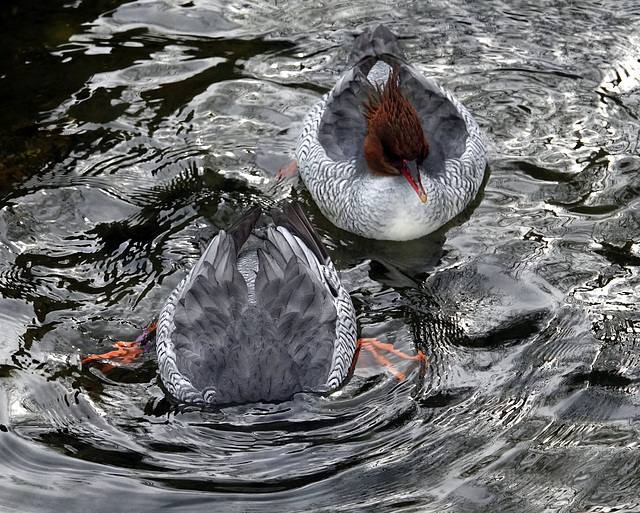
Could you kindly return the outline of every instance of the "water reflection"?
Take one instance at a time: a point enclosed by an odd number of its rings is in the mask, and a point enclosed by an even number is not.
[[[90,502],[96,511],[117,509],[121,503],[137,511],[232,510],[518,511],[637,510],[638,368],[638,232],[638,47],[636,2],[572,5],[483,5],[366,3],[110,2],[70,5],[45,14],[40,4],[21,4],[3,36],[12,59],[0,81],[3,96],[12,100],[2,112],[0,155],[0,410],[1,480],[4,506],[17,511],[76,510]],[[302,396],[282,405],[255,405],[212,412],[171,412],[157,378],[153,353],[136,366],[105,373],[80,365],[81,359],[119,340],[135,339],[216,233],[255,200],[267,205],[293,195],[308,210],[354,298],[362,336],[376,336],[409,353],[421,348],[430,363],[423,376],[414,368],[402,383],[365,358],[346,387],[330,397]],[[491,168],[482,197],[462,217],[429,238],[404,244],[382,244],[339,231],[323,218],[299,182],[276,182],[277,170],[290,160],[302,116],[335,81],[356,34],[382,20],[398,33],[419,70],[451,88],[465,103],[487,134]],[[24,27],[54,27],[39,34]]]

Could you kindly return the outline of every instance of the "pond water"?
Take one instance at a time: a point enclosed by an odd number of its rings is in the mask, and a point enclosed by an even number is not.
[[[0,494],[5,511],[262,511],[569,512],[640,511],[640,120],[640,5],[636,0],[591,2],[341,1],[336,2],[175,0],[43,2],[26,0],[2,7],[4,53],[0,89],[5,104],[0,115]],[[170,412],[156,374],[155,354],[106,373],[80,363],[87,354],[107,351],[116,340],[134,340],[158,314],[167,296],[198,258],[205,243],[255,201],[267,206],[286,198],[300,199],[319,230],[355,302],[361,336],[375,336],[408,353],[422,350],[429,360],[424,374],[412,369],[404,382],[363,359],[345,388],[328,398],[301,397],[284,404],[227,408],[217,412]],[[300,181],[276,181],[277,171],[291,160],[303,116],[338,77],[356,34],[383,22],[401,37],[409,58],[419,70],[454,91],[473,114],[487,136],[489,176],[477,201],[456,221],[428,238],[406,243],[370,242],[335,228],[320,214]]]

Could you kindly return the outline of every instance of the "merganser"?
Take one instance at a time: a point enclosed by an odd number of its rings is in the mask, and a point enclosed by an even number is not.
[[[116,351],[91,355],[82,360],[84,364],[99,364],[104,373],[118,366],[136,364],[142,355],[155,346],[160,377],[169,396],[179,406],[215,407],[261,402],[273,403],[289,399],[299,392],[328,393],[340,387],[354,366],[362,347],[399,380],[403,380],[407,374],[377,351],[383,351],[401,359],[417,361],[423,370],[427,360],[422,352],[409,356],[374,338],[356,339],[356,321],[354,307],[322,242],[299,203],[284,203],[282,210],[272,209],[272,216],[275,226],[256,227],[262,211],[259,206],[253,207],[226,231],[219,231],[198,262],[167,299],[157,323],[149,323],[134,342],[116,341]],[[155,343],[149,336],[155,332]]]
[[[336,84],[312,109],[305,118],[296,149],[296,158],[301,177],[323,214],[338,227],[368,238],[384,240],[410,240],[433,232],[461,212],[477,194],[484,178],[486,163],[485,146],[479,126],[468,111],[453,94],[422,75],[406,61],[398,40],[385,26],[379,26],[375,30],[365,32],[357,38],[347,64]]]
[[[272,210],[272,217],[276,226],[255,227],[262,212],[259,206],[252,208],[226,231],[221,231],[212,241],[196,265],[170,295],[159,317],[156,344],[159,373],[168,394],[177,402],[205,406],[284,401],[299,392],[327,393],[338,388],[349,373],[357,348],[355,311],[349,295],[341,283],[327,251],[299,204],[286,202],[281,210]]]

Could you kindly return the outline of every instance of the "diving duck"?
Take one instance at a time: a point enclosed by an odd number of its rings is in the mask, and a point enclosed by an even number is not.
[[[296,146],[296,160],[301,177],[323,214],[338,227],[368,238],[384,240],[410,240],[433,232],[461,212],[477,194],[484,177],[486,162],[484,141],[479,126],[468,111],[453,94],[422,75],[406,61],[398,40],[385,26],[360,34],[356,40],[347,64],[336,84],[307,114]]]
[[[299,392],[327,393],[339,387],[351,369],[357,347],[355,310],[349,296],[342,284],[325,248],[299,203],[285,203],[281,210],[273,209],[271,216],[276,226],[256,227],[262,211],[259,206],[253,207],[228,229],[218,233],[195,266],[167,299],[157,324],[156,350],[160,377],[169,395],[178,402],[205,406],[284,401]]]

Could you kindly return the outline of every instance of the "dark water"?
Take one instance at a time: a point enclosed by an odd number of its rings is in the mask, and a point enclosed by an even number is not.
[[[640,512],[640,155],[640,5],[636,0],[592,2],[373,2],[362,0],[338,2],[82,1],[22,2],[2,7],[0,98],[0,415],[0,511],[211,511]],[[290,196],[301,200],[312,216],[355,300],[362,336],[376,336],[409,353],[421,348],[430,362],[423,377],[415,370],[402,382],[365,360],[345,388],[330,398],[302,397],[284,405],[231,408],[215,413],[168,414],[152,353],[139,364],[105,373],[79,364],[87,354],[107,351],[115,340],[135,340],[214,234],[255,201],[268,205]],[[367,241],[336,229],[323,219],[300,182],[277,183],[276,172],[291,159],[302,116],[335,81],[356,34],[381,21],[402,37],[411,62],[459,95],[487,134],[490,175],[478,202],[457,221],[429,238],[400,245]]]

